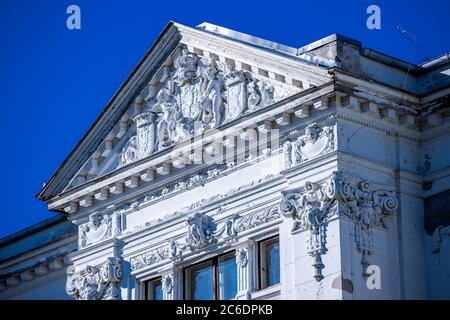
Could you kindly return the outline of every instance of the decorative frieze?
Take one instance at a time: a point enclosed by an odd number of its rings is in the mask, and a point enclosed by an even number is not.
[[[362,255],[361,263],[363,267],[363,276],[367,276],[367,256],[373,253],[373,227],[387,228],[383,219],[397,209],[398,204],[394,191],[374,186],[366,181],[356,181],[344,175],[339,171],[333,173],[331,178],[321,184],[306,182],[304,189],[287,191],[283,192],[283,198],[280,204],[280,210],[283,215],[294,220],[292,231],[307,231],[307,251],[314,259],[315,277],[318,282],[323,278],[321,271],[323,267],[321,256],[327,252],[326,241],[326,233],[328,221],[333,217],[344,217],[351,220],[354,224],[355,243],[357,249]]]
[[[228,242],[232,242],[236,240],[239,233],[278,219],[281,217],[278,205],[276,205],[257,211],[253,212],[242,217],[234,215],[225,220],[219,229],[213,218],[203,213],[197,212],[187,218],[186,222],[187,228],[187,236],[179,242],[172,238],[167,244],[154,249],[150,250],[130,259],[131,267],[132,271],[136,271],[145,267],[150,266],[165,260],[170,259],[176,261],[181,260],[188,249],[191,252],[195,252],[201,249],[206,248],[210,245],[217,243],[220,238]],[[240,260],[244,268],[247,262]],[[242,259],[249,259],[241,256]]]
[[[257,187],[260,184],[275,177],[271,174],[246,184],[235,188],[233,188],[222,194],[216,194],[207,198],[202,199],[193,203],[174,212],[166,215],[162,218],[150,222],[144,223],[146,224],[135,228],[136,230],[155,225],[173,217],[185,214],[211,204],[217,201],[221,200],[249,189]],[[157,191],[158,196],[153,197],[154,192],[151,196],[147,195],[131,203],[124,204],[118,208],[116,212],[123,213],[131,209],[136,210],[141,208],[145,205],[152,203],[162,197],[166,198],[171,195],[171,189],[184,181],[176,182],[168,186],[166,186],[160,191],[160,195]],[[206,178],[217,177],[219,170],[214,176],[209,169],[206,175],[194,175],[198,177],[202,176]],[[204,182],[203,178],[198,178],[193,185],[195,187],[197,182],[200,184]],[[220,210],[224,210],[226,206],[222,205]],[[194,179],[194,176],[190,177]],[[187,189],[190,186],[186,186]]]
[[[165,245],[146,252],[136,257],[130,258],[131,270],[134,271],[140,269],[144,267],[152,265],[169,258],[171,255],[170,251],[170,246]]]
[[[235,224],[235,228],[238,232],[242,232],[276,220],[282,217],[279,210],[278,205],[275,205],[270,207],[260,210],[252,212],[238,219]]]
[[[74,267],[70,266],[67,271],[66,291],[69,295],[78,300],[116,300],[119,296],[119,290],[118,286],[122,277],[122,266],[120,258],[109,257],[103,265],[99,266],[88,266],[80,272],[75,272]]]

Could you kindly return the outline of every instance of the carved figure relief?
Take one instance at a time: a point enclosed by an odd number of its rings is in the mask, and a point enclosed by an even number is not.
[[[244,72],[242,70],[238,71],[234,70],[233,66],[228,65],[227,68],[229,70],[227,75],[225,77],[225,81],[227,88],[227,99],[228,103],[227,114],[227,120],[233,119],[238,117],[246,110],[247,106],[247,96],[246,83],[247,79]]]
[[[186,223],[188,227],[187,233],[187,237],[180,243],[174,240],[169,240],[168,250],[171,259],[180,259],[185,249],[188,249],[193,252],[206,247],[217,242],[219,237],[221,236],[227,240],[225,241],[231,241],[237,237],[236,221],[238,217],[237,216],[233,216],[226,220],[220,228],[218,229],[214,219],[204,213],[197,212],[186,219]]]
[[[243,247],[245,248],[240,248],[237,250],[236,257],[236,262],[239,267],[244,268],[247,266],[248,262],[248,254],[249,248],[247,247]]]
[[[250,110],[255,110],[260,103],[262,98],[260,90],[256,81],[255,82],[254,80],[249,83],[248,88],[248,105]]]
[[[161,112],[162,114],[161,118],[157,126],[158,140],[158,145],[160,149],[170,146],[171,142],[173,139],[176,125],[175,116],[178,108],[175,100],[171,93],[168,90],[164,89],[158,93],[157,98],[157,104],[153,107],[153,112]]]
[[[166,295],[170,295],[172,293],[173,287],[173,276],[171,275],[165,275],[162,280],[162,289]]]
[[[201,57],[184,49],[174,62],[172,71],[167,66],[166,79],[162,86],[151,85],[147,90],[152,93],[147,95],[142,112],[133,118],[136,125],[137,136],[131,137],[122,151],[120,166],[124,166],[146,157],[158,151],[183,141],[207,129],[218,127],[227,121],[233,120],[247,111],[252,111],[272,103],[291,93],[284,84],[278,89],[262,80],[254,78],[250,72],[236,69],[233,63],[226,64],[222,62]]]

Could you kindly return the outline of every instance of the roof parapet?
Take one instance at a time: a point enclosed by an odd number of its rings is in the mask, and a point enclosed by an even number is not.
[[[256,45],[264,48],[281,52],[291,55],[296,56],[297,54],[297,49],[295,48],[284,45],[247,34],[223,27],[212,24],[207,22],[203,22],[197,26],[197,28],[232,39]]]
[[[450,53],[447,53],[437,58],[430,60],[419,65],[408,62],[377,51],[369,48],[364,48],[360,41],[335,33],[303,46],[298,49],[237,31],[216,25],[207,22],[203,22],[197,26],[197,28],[206,31],[228,38],[256,46],[294,56],[301,58],[309,62],[321,64],[328,67],[339,66],[339,60],[335,65],[331,59],[318,56],[314,56],[314,60],[308,53],[333,42],[342,42],[353,46],[358,49],[361,55],[384,64],[414,73],[424,72],[426,69],[439,66],[450,61]]]

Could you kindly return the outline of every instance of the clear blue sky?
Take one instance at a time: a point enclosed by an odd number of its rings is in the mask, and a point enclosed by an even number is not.
[[[33,198],[76,144],[167,23],[172,20],[193,26],[205,21],[295,47],[299,47],[333,33],[339,33],[361,41],[364,46],[416,63],[422,62],[422,56],[417,53],[411,58],[411,43],[395,30],[396,25],[401,25],[417,38],[419,45],[430,58],[450,51],[450,0],[402,1],[326,1],[276,0],[272,1],[153,1],[47,0],[1,0],[0,7],[0,98],[2,116],[0,140],[1,151],[0,237],[4,236],[52,216],[45,204]],[[71,3],[81,7],[81,30],[69,31],[66,27],[66,9]],[[381,7],[381,30],[367,30],[366,25],[366,9],[371,3]]]

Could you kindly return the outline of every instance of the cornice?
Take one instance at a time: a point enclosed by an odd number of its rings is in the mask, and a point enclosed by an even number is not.
[[[125,182],[129,179],[135,179],[130,188],[135,188],[137,183],[152,186],[161,185],[169,182],[166,178],[158,179],[158,170],[166,165],[170,168],[172,161],[176,160],[174,156],[174,150],[179,153],[183,150],[204,150],[210,147],[213,141],[223,143],[226,136],[235,136],[250,130],[258,130],[279,129],[283,134],[287,134],[293,120],[299,118],[302,122],[309,118],[326,115],[337,120],[349,121],[368,128],[383,132],[388,135],[396,136],[420,144],[423,140],[418,124],[419,118],[399,108],[389,109],[393,106],[380,104],[378,98],[370,95],[356,96],[340,91],[335,91],[333,83],[328,83],[318,87],[305,90],[278,102],[255,111],[223,125],[220,131],[206,131],[201,138],[194,138],[194,143],[186,141],[141,160],[61,194],[49,202],[49,209],[54,210],[60,210],[63,206],[68,214],[72,214],[78,211],[78,203],[88,196],[91,198],[103,188],[110,188],[116,184]],[[151,182],[140,181],[140,177],[150,170],[152,178]],[[446,127],[433,132],[435,136],[446,134],[450,130]],[[189,165],[187,165],[183,174],[190,174]],[[130,190],[131,196],[136,197],[135,193]],[[296,125],[301,125],[297,120]]]
[[[54,255],[55,253],[62,252],[69,252],[75,248],[76,250],[77,237],[77,233],[72,233],[68,237],[61,239],[57,241],[29,251],[20,254],[9,258],[1,262],[0,265],[1,270],[7,270],[11,268],[17,267],[26,266],[29,261],[40,260],[48,256]]]
[[[333,68],[331,72],[335,74],[337,84],[350,89],[372,92],[382,96],[384,95],[390,97],[386,102],[398,108],[407,108],[410,112],[415,113],[415,110],[419,110],[420,101],[419,97],[416,93],[409,92],[385,83],[350,72],[340,68]]]
[[[22,261],[18,263],[17,258],[12,260],[8,260],[8,265],[2,264],[1,267],[2,271],[0,273],[0,295],[2,295],[10,289],[14,289],[33,280],[41,278],[48,277],[48,274],[60,271],[71,263],[69,256],[69,254],[77,249],[76,243],[76,238],[73,237],[60,242],[57,248],[51,249],[34,256],[21,257]]]
[[[124,240],[128,243],[145,234],[168,228],[174,225],[179,225],[181,221],[187,216],[195,212],[206,212],[215,217],[218,213],[228,216],[232,214],[240,214],[249,210],[248,209],[232,210],[227,204],[236,202],[247,197],[249,193],[261,192],[267,189],[272,188],[280,184],[284,184],[284,179],[282,175],[277,176],[269,175],[265,177],[244,185],[231,189],[226,192],[196,201],[190,205],[173,212],[162,217],[146,223],[140,228],[136,230],[129,230],[124,232],[120,239]],[[264,203],[258,204],[258,207],[264,206]],[[268,200],[269,203],[274,200]]]
[[[158,244],[154,244],[146,249],[141,249],[134,254],[129,255],[132,266],[132,275],[138,276],[158,268],[165,263],[171,262],[177,266],[182,267],[187,264],[191,264],[200,259],[204,259],[222,252],[232,250],[241,243],[248,240],[246,236],[250,231],[254,236],[254,232],[263,229],[266,231],[281,222],[281,216],[278,210],[278,200],[270,205],[266,205],[262,208],[253,210],[245,215],[235,218],[237,235],[232,238],[226,238],[218,237],[216,241],[198,250],[192,249],[190,250],[184,249],[179,255],[171,256],[171,244],[174,240],[176,244],[183,240],[179,236],[171,237],[172,240],[166,239],[165,243],[158,242]],[[213,222],[218,225],[225,221],[221,219]],[[268,217],[253,218],[259,215]],[[246,225],[243,229],[241,225]]]
[[[194,142],[192,145],[189,140],[155,154],[150,157],[136,162],[131,165],[121,168],[109,174],[105,175],[59,195],[48,202],[50,210],[54,210],[62,206],[67,203],[91,193],[94,193],[104,187],[109,185],[113,185],[117,182],[122,181],[131,176],[139,174],[150,168],[155,168],[163,163],[171,160],[174,156],[172,152],[174,150],[180,152],[185,148],[194,149],[203,148],[212,141],[218,140],[222,137],[233,136],[238,132],[249,128],[253,128],[259,123],[264,123],[268,118],[275,125],[275,120],[280,116],[287,112],[292,112],[303,104],[313,103],[311,101],[332,92],[333,88],[333,84],[326,84],[320,87],[308,89],[269,106],[256,111],[242,117],[234,120],[223,126],[219,132],[206,132],[202,138],[194,138]]]

